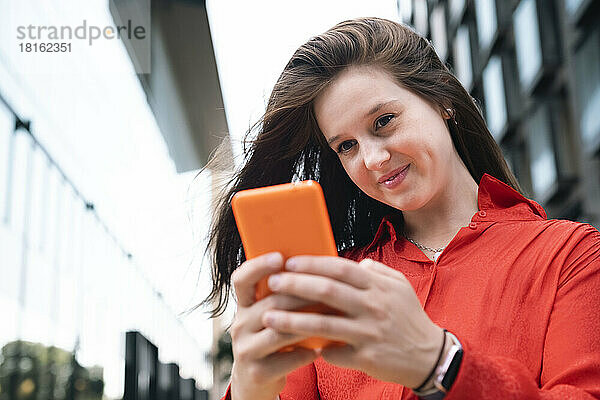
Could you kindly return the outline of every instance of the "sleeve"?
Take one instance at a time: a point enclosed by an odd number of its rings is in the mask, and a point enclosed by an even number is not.
[[[313,362],[288,374],[286,378],[286,384],[279,397],[280,400],[320,400],[320,397],[317,386],[316,370]],[[230,391],[231,384],[229,384],[225,393],[221,400],[231,400]]]
[[[600,232],[588,226],[585,236],[580,239],[579,244],[568,256],[560,274],[553,307],[550,317],[546,334],[541,373],[536,377],[521,363],[511,358],[491,356],[480,353],[468,343],[462,342],[464,349],[464,356],[456,379],[445,399],[534,399],[552,400],[600,399],[600,320],[598,312],[600,308]]]

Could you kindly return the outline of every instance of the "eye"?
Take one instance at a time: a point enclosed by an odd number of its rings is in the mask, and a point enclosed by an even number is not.
[[[379,118],[375,121],[375,130],[385,127],[391,120],[394,116],[391,114],[387,114],[389,115],[385,115]]]
[[[345,153],[349,151],[352,148],[355,141],[353,140],[346,140],[338,145],[337,150],[338,153]]]

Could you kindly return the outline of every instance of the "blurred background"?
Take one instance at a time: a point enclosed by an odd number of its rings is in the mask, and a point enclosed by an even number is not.
[[[240,163],[242,136],[263,112],[272,87],[293,51],[308,39],[345,19],[362,16],[376,16],[410,24],[431,40],[439,54],[481,106],[491,131],[528,196],[543,204],[550,217],[578,220],[600,227],[600,5],[598,0],[409,0],[351,1],[111,0],[0,0],[0,317],[0,400],[33,399],[219,399],[228,383],[232,349],[225,329],[232,319],[234,305],[220,318],[208,319],[204,309],[186,312],[206,296],[210,289],[210,265],[204,260],[205,236],[212,215],[211,199],[218,172],[202,168],[220,143],[231,151],[231,169]]]

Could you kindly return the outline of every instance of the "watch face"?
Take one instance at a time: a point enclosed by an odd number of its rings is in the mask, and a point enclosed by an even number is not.
[[[454,354],[450,363],[441,381],[441,385],[445,390],[449,390],[455,380],[459,370],[462,359],[463,354],[463,350],[459,345],[458,348]]]

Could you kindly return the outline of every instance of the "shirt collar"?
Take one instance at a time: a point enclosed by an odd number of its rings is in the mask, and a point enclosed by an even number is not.
[[[479,210],[471,219],[472,222],[482,222],[487,221],[491,222],[517,220],[546,220],[547,216],[543,208],[536,202],[526,198],[510,186],[489,174],[485,173],[481,178],[478,189],[478,206]],[[364,250],[368,251],[376,244],[391,239],[392,243],[396,242],[397,238],[402,236],[402,232],[397,232],[396,228],[402,225],[402,215],[399,213],[389,214],[384,217],[381,222],[373,240]]]

